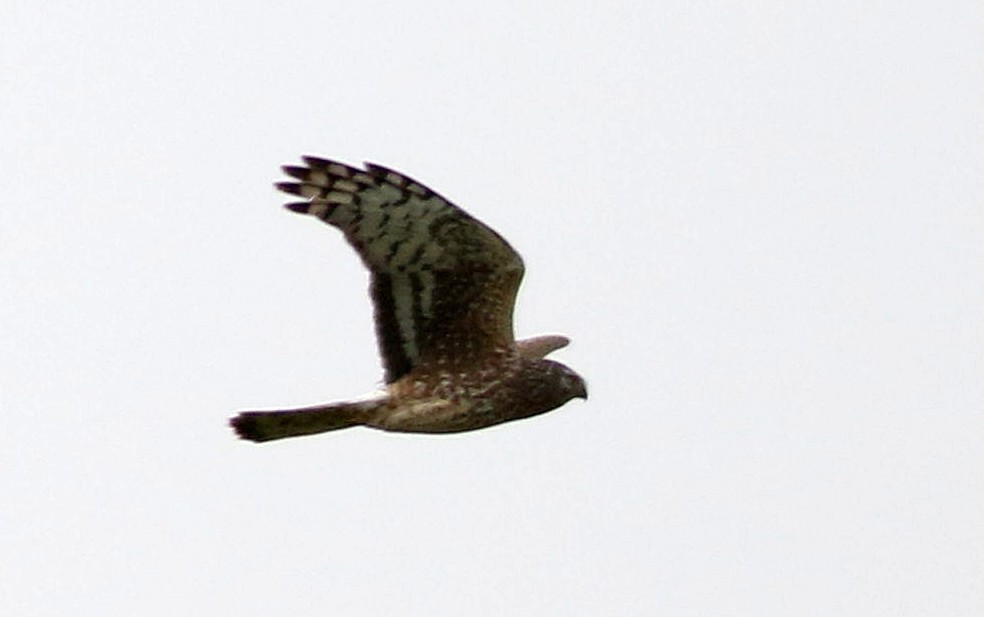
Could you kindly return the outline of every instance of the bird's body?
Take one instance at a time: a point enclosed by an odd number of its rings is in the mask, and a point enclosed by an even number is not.
[[[398,432],[443,433],[467,431],[544,413],[576,397],[586,398],[584,379],[563,365],[543,357],[568,343],[566,336],[550,335],[515,342],[512,332],[512,310],[523,273],[522,259],[498,234],[423,185],[389,169],[368,164],[365,171],[327,160],[304,156],[306,167],[283,167],[287,174],[301,181],[277,184],[281,191],[306,197],[308,201],[286,205],[293,211],[311,214],[340,229],[370,271],[377,337],[385,370],[386,388],[376,396],[293,410],[243,412],[230,421],[237,433],[246,440],[263,441],[316,433],[361,425]]]

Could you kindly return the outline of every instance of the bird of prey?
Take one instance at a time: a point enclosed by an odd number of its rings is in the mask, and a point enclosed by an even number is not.
[[[362,169],[307,155],[302,166],[283,166],[283,171],[296,181],[276,183],[279,190],[305,199],[285,206],[291,211],[312,215],[341,231],[369,271],[376,335],[385,373],[383,390],[367,397],[289,410],[242,412],[229,421],[240,438],[260,442],[362,426],[397,432],[452,433],[478,429],[551,411],[576,397],[587,399],[586,381],[567,366],[544,357],[569,343],[568,338],[556,334],[515,341],[512,320],[514,302],[525,269],[521,257],[500,235],[424,185],[400,173],[372,163]]]

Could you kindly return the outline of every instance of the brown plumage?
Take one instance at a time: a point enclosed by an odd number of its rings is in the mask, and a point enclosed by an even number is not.
[[[573,370],[544,356],[568,344],[568,338],[552,334],[515,342],[511,316],[524,269],[522,259],[500,235],[425,186],[397,172],[369,163],[364,170],[316,157],[303,157],[306,166],[284,166],[284,172],[298,181],[277,183],[282,192],[305,197],[306,201],[286,204],[291,211],[313,215],[342,231],[369,271],[377,339],[385,373],[385,390],[372,397],[291,410],[243,412],[229,421],[240,437],[258,442],[323,432],[360,425],[401,432],[444,433],[466,431],[540,414],[558,407],[575,397],[587,398],[585,382]]]

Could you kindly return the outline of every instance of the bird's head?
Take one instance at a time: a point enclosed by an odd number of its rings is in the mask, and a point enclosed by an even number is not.
[[[574,398],[588,399],[586,382],[580,375],[565,365],[551,360],[540,361],[546,366],[553,386],[555,401],[558,406]]]
[[[586,382],[581,376],[569,368],[564,366],[564,372],[562,378],[562,383],[564,388],[571,396],[571,398],[580,398],[587,400],[588,396]]]

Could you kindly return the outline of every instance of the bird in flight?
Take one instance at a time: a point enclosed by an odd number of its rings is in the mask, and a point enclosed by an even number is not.
[[[260,442],[362,426],[397,432],[450,433],[473,430],[541,414],[557,408],[574,398],[588,398],[584,379],[568,367],[544,357],[570,342],[562,335],[545,335],[517,341],[513,334],[512,312],[524,269],[522,258],[499,234],[421,183],[395,171],[369,163],[363,170],[330,160],[305,155],[304,166],[283,166],[283,171],[295,181],[276,183],[278,190],[305,199],[285,206],[291,211],[311,215],[340,230],[368,268],[376,334],[385,374],[383,391],[366,397],[297,409],[241,412],[229,422],[240,438]]]

